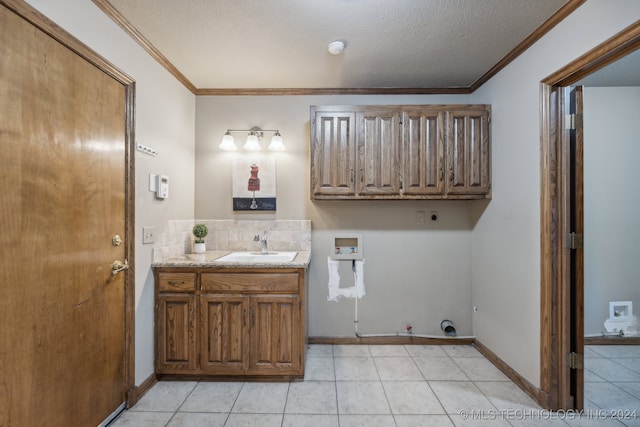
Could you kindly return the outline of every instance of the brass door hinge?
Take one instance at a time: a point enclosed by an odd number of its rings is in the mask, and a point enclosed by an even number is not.
[[[583,369],[584,365],[584,355],[573,352],[567,354],[566,361],[566,366],[571,369]]]
[[[572,113],[574,114],[569,114],[565,115],[565,129],[567,130],[571,130],[582,129],[583,127],[583,116],[582,114],[578,114]]]
[[[582,248],[583,246],[583,235],[574,232],[570,232],[572,233],[567,234],[567,241],[566,241],[568,250],[569,249],[575,249]]]

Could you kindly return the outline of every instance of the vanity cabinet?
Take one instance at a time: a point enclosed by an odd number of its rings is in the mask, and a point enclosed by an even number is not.
[[[195,274],[189,273],[159,273],[157,282],[156,317],[156,363],[158,368],[168,372],[181,372],[194,370],[196,366],[195,313],[196,308],[195,293]]]
[[[186,374],[210,376],[303,377],[306,340],[306,321],[305,298],[306,278],[305,269],[189,268],[195,284],[192,292],[167,293],[159,285],[169,278],[176,280],[186,274],[156,268],[157,297],[156,314],[156,373],[161,374]],[[188,345],[180,343],[177,350],[169,354],[167,350],[181,333],[189,336]],[[165,328],[168,318],[179,327]],[[167,304],[175,304],[176,308],[168,315]]]
[[[408,105],[401,106],[311,106],[311,196],[313,200],[340,199],[474,199],[491,198],[490,105]],[[340,117],[350,126],[342,126],[349,138],[340,138],[337,130]]]

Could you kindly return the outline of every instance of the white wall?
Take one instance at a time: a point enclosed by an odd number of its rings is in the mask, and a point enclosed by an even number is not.
[[[130,76],[136,81],[135,118],[136,140],[160,151],[156,158],[136,151],[136,187],[135,222],[136,254],[135,269],[136,290],[135,295],[136,313],[135,336],[135,380],[138,385],[153,373],[153,281],[150,265],[152,257],[151,245],[142,245],[142,226],[155,226],[157,235],[161,234],[169,219],[193,219],[194,195],[194,160],[195,96],[191,93],[152,58],[89,0],[29,0],[30,4]],[[171,177],[171,197],[164,201],[156,201],[148,189],[148,177],[150,173],[164,173]]]
[[[598,334],[605,330],[603,323],[609,316],[609,301],[632,301],[636,315],[640,309],[640,266],[637,247],[640,240],[640,200],[638,189],[640,170],[637,166],[637,160],[640,156],[640,87],[584,87],[584,205],[585,239],[584,252],[585,260],[584,283],[585,334]]]
[[[477,338],[535,386],[539,386],[540,372],[540,111],[540,81],[573,60],[634,22],[640,15],[640,3],[636,0],[619,0],[614,3],[607,0],[589,0],[517,59],[473,94],[472,99],[474,103],[490,103],[493,107],[492,147],[493,159],[493,200],[486,206],[475,203],[473,216],[479,218],[472,234],[472,304],[479,308],[473,319]]]
[[[266,97],[198,97],[196,127],[196,216],[200,218],[233,219],[310,219],[312,223],[312,262],[310,268],[310,305],[309,336],[353,336],[354,300],[329,302],[327,261],[334,233],[351,231],[363,233],[365,262],[364,271],[366,295],[359,303],[359,331],[365,333],[384,333],[401,331],[406,321],[413,322],[414,334],[441,334],[440,323],[445,317],[453,320],[460,334],[471,334],[471,223],[469,202],[385,201],[311,201],[309,191],[310,174],[309,109],[310,105],[407,104],[468,103],[468,96],[298,96]],[[238,154],[219,151],[218,145],[226,129],[248,129],[257,125],[264,129],[280,129],[287,149],[282,153],[263,152],[262,156],[275,156],[277,160],[277,211],[273,213],[234,213],[231,204],[231,159]],[[438,223],[416,224],[416,210],[439,211],[440,219]],[[349,262],[344,262],[340,270],[342,287],[354,285]],[[239,146],[245,141],[241,134],[235,134]]]

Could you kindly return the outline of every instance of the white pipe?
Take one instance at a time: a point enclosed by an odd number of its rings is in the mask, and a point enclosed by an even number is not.
[[[355,308],[354,327],[354,331],[357,337],[358,333],[358,299],[359,295],[358,294],[357,288],[356,286],[355,297]],[[357,278],[355,267],[355,259],[352,263],[352,266],[354,278],[354,287],[356,282]]]
[[[360,338],[375,337],[409,337],[428,338],[448,340],[473,339],[477,337],[473,335],[469,336],[457,336],[453,337],[437,335],[433,335],[401,333],[393,333],[367,334],[363,334],[356,332],[355,335]]]

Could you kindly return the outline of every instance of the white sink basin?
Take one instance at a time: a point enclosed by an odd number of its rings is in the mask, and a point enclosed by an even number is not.
[[[264,254],[260,252],[233,252],[217,259],[214,261],[247,263],[276,263],[289,262],[296,258],[297,252],[293,251],[289,252],[271,252],[271,251]]]

